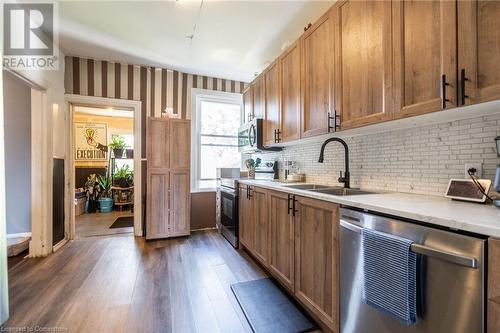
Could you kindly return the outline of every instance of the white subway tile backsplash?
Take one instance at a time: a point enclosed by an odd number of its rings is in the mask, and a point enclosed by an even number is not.
[[[496,167],[500,162],[496,152],[494,138],[500,135],[500,114],[485,116],[382,133],[343,138],[349,146],[352,187],[435,195],[442,195],[446,189],[450,178],[463,178],[465,163],[483,163],[483,177],[493,179]],[[339,172],[344,170],[344,148],[336,142],[329,143],[325,150],[324,164],[317,162],[322,142],[315,143],[300,143],[294,146],[284,148],[283,152],[255,154],[265,161],[278,160],[276,161],[292,160],[297,161],[301,173],[306,173],[306,181],[316,183],[338,185]],[[280,178],[284,177],[282,167],[283,163],[280,163]]]

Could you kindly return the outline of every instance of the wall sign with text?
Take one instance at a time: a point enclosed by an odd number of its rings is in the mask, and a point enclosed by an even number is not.
[[[77,122],[75,122],[75,160],[106,161],[108,149],[107,144],[107,123]]]

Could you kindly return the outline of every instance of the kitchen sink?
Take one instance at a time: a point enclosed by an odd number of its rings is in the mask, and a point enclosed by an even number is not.
[[[333,187],[329,186],[312,184],[297,184],[295,185],[283,185],[283,187],[294,189],[303,190],[312,190],[329,189]]]
[[[339,196],[355,195],[374,194],[378,194],[375,192],[367,191],[359,189],[347,188],[325,188],[321,189],[317,189],[309,190],[313,192],[325,194]]]

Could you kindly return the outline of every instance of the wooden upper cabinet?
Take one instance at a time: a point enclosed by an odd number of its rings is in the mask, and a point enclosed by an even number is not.
[[[269,233],[269,220],[268,199],[267,190],[261,188],[255,187],[252,193],[252,199],[254,202],[254,236],[253,249],[255,257],[263,264],[267,266],[269,259],[269,239],[270,241]]]
[[[169,120],[170,126],[170,141],[170,169],[190,169],[191,127],[191,120],[171,119]]]
[[[300,40],[298,40],[290,46],[279,58],[281,69],[280,75],[281,79],[281,137],[283,142],[285,142],[300,139],[300,123],[301,101],[301,75],[300,71],[301,61],[301,57]]]
[[[339,332],[339,239],[339,205],[309,198],[297,197],[297,212],[295,218],[295,233],[296,237],[295,244],[295,296],[333,332]]]
[[[275,60],[266,70],[263,75],[264,77],[264,89],[265,93],[264,104],[264,145],[272,145],[276,143],[275,138],[278,139],[278,134],[281,130],[280,121],[280,74],[279,61]],[[277,134],[275,137],[275,131]]]
[[[500,99],[500,1],[471,1],[458,1],[458,45],[459,105],[467,105]],[[462,85],[465,87],[462,95]],[[463,95],[468,96],[462,99]]]
[[[243,94],[243,103],[244,115],[243,122],[245,123],[249,121],[253,118],[253,87],[251,83],[244,91]]]
[[[392,64],[391,19],[391,1],[343,1],[333,7],[336,29],[335,38],[336,46],[335,50],[336,64],[336,110],[341,114],[342,128],[350,128],[383,121],[391,119],[392,95]]]
[[[255,79],[252,85],[253,85],[253,117],[258,118],[263,118],[264,116],[265,101],[264,98],[265,98],[264,83],[263,75],[261,75]]]
[[[170,162],[169,144],[170,132],[170,127],[167,119],[157,118],[149,118],[147,124],[147,153],[148,169],[165,169],[169,168]]]
[[[333,82],[333,28],[332,17],[328,11],[313,25],[302,35],[302,79],[303,107],[301,117],[301,137],[309,137],[317,135],[328,133],[328,113],[333,111],[333,98],[332,94]]]
[[[456,17],[456,2],[435,0],[431,1],[393,1],[394,87],[394,102],[395,118],[411,116],[440,110],[444,108],[456,107]],[[444,105],[443,98],[449,99]]]
[[[292,216],[288,210],[288,193],[270,191],[268,192],[269,212],[270,236],[270,249],[269,270],[277,280],[279,280],[289,291],[294,292],[294,273],[295,275],[294,264],[295,257],[294,248],[294,221]]]

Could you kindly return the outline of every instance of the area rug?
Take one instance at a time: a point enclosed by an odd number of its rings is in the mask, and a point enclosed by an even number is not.
[[[132,216],[126,216],[124,217],[118,217],[115,221],[109,228],[118,228],[133,227],[134,225],[134,217]]]
[[[277,287],[271,279],[267,278],[246,282],[232,284],[231,288],[243,311],[252,329],[256,333],[275,333],[273,332],[288,333],[307,332],[318,328],[304,313],[281,289]]]

